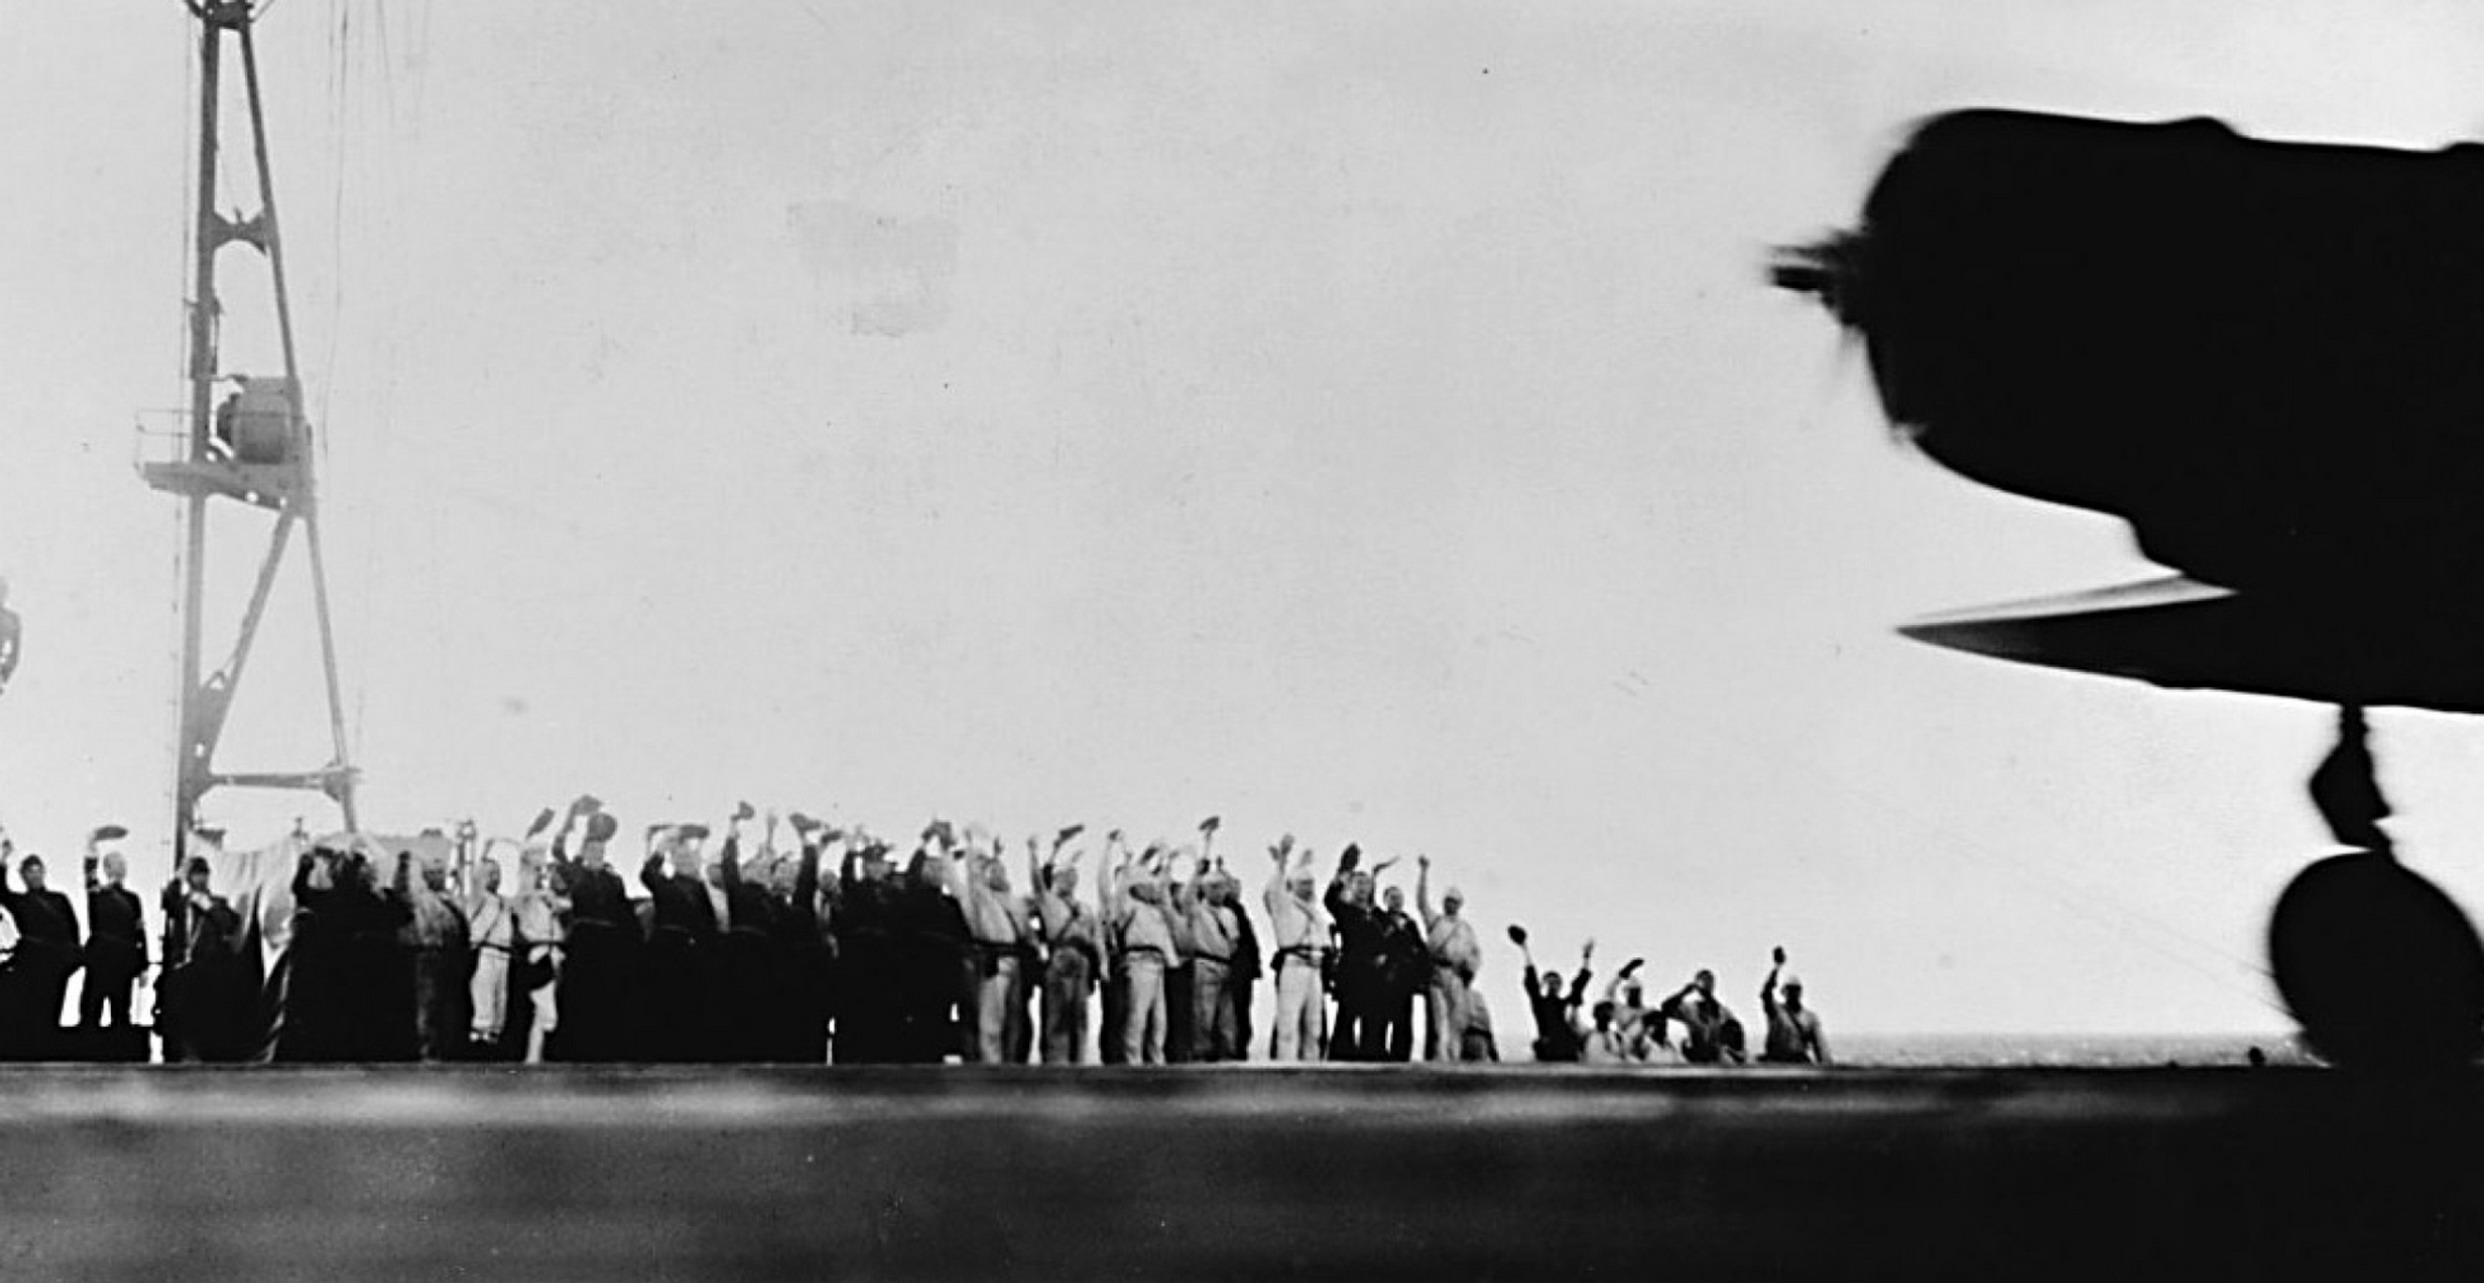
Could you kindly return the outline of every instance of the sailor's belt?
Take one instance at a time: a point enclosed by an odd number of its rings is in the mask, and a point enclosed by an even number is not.
[[[475,946],[478,950],[499,952],[505,954],[513,952],[513,946],[504,943],[484,942]]]
[[[1163,961],[1166,956],[1164,950],[1153,946],[1126,946],[1123,951],[1125,956],[1151,956]]]

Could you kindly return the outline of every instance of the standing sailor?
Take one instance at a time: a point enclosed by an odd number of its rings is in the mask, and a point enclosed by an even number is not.
[[[1030,871],[1037,895],[1038,926],[1047,951],[1042,990],[1042,1061],[1047,1064],[1075,1064],[1084,1061],[1089,1024],[1089,997],[1104,966],[1102,927],[1095,914],[1077,898],[1078,852],[1065,864],[1058,861],[1059,849],[1080,832],[1080,825],[1062,829],[1054,840],[1054,860]]]
[[[1274,946],[1276,1006],[1273,1018],[1272,1060],[1297,1061],[1320,1057],[1323,1040],[1322,962],[1326,933],[1315,891],[1316,881],[1309,868],[1310,851],[1304,850],[1296,861],[1293,836],[1287,833],[1270,849],[1273,871],[1264,895]]]
[[[91,834],[86,857],[87,891],[87,939],[84,954],[86,972],[79,1003],[81,1029],[101,1029],[106,1015],[115,1029],[129,1029],[132,985],[148,964],[140,899],[125,886],[126,860],[116,844],[128,834],[120,825],[105,825]]]
[[[507,1024],[516,930],[515,916],[507,899],[500,894],[502,867],[496,858],[487,856],[478,864],[480,884],[463,906],[474,956],[468,996],[471,1010],[471,1038],[475,1053],[486,1059],[496,1058]]]
[[[1462,1038],[1467,1025],[1467,995],[1480,965],[1480,946],[1470,924],[1459,915],[1464,899],[1455,887],[1444,893],[1439,914],[1433,913],[1428,892],[1429,856],[1418,856],[1417,906],[1426,923],[1433,967],[1428,996],[1427,1059],[1452,1062],[1463,1058]]]

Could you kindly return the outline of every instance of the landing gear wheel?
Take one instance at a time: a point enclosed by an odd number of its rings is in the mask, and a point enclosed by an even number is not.
[[[2300,872],[2280,897],[2271,919],[2269,948],[2275,983],[2314,1051],[2340,1066],[2391,1071],[2442,1071],[2471,1063],[2484,1043],[2484,943],[2466,916],[2439,888],[2386,855],[2364,852],[2321,859]]]

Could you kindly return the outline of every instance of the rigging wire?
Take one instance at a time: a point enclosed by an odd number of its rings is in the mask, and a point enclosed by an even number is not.
[[[185,556],[186,516],[183,505],[173,504],[167,510],[170,575],[164,600],[168,603],[164,671],[173,674],[162,715],[165,723],[177,727],[169,750],[173,769],[158,777],[165,784],[160,795],[165,815],[176,817],[185,728],[180,726],[183,585],[186,571]],[[174,148],[180,159],[180,203],[175,220],[180,234],[180,276],[176,296],[186,302],[179,310],[179,334],[175,345],[176,371],[186,383],[189,369],[192,309],[203,304],[190,296],[195,263],[197,180],[186,145]],[[183,66],[182,121],[200,94],[197,43],[191,21],[179,22],[180,39],[175,41]],[[186,144],[192,141],[189,130],[176,129],[175,135]],[[187,397],[179,423],[187,435]]]

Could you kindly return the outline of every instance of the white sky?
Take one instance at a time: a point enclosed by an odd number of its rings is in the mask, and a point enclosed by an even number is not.
[[[1759,283],[1766,247],[1848,221],[1908,122],[1950,106],[2006,104],[2150,119],[2213,113],[2260,134],[2438,145],[2484,128],[2484,13],[2450,5],[2069,3],[1113,4],[614,6],[586,1],[284,0],[260,32],[310,401],[327,440],[328,536],[369,823],[520,825],[536,806],[592,788],[628,823],[720,813],[740,794],[909,830],[934,811],[1023,831],[1073,820],[1170,835],[1217,811],[1250,873],[1275,834],[1433,858],[1489,932],[1523,920],[1556,959],[1593,933],[1612,963],[1643,953],[1660,984],[1710,965],[1747,1007],[1770,945],[1787,944],[1833,1030],[2248,1031],[2280,1025],[2257,970],[2266,905],[2324,839],[2300,783],[2327,744],[2324,710],[2011,668],[1914,647],[1889,630],[1915,614],[2145,574],[2117,524],[1981,491],[1890,443],[1860,365],[1821,314]],[[172,750],[176,507],[131,475],[133,411],[179,404],[191,26],[175,0],[39,5],[0,42],[0,379],[23,425],[0,479],[0,564],[29,630],[26,665],[0,704],[0,821],[56,858],[105,818],[138,830],[142,884],[161,876]],[[2484,729],[2454,718],[2383,712],[2378,743],[2410,860],[2484,904]],[[228,768],[305,768],[325,759],[302,581],[287,581],[224,749]],[[225,255],[228,366],[273,372],[254,258]],[[225,643],[264,521],[230,509],[216,529]],[[215,795],[240,838],[272,837],[316,799]],[[1486,974],[1506,1039],[1523,1025],[1514,951],[1495,944]]]

